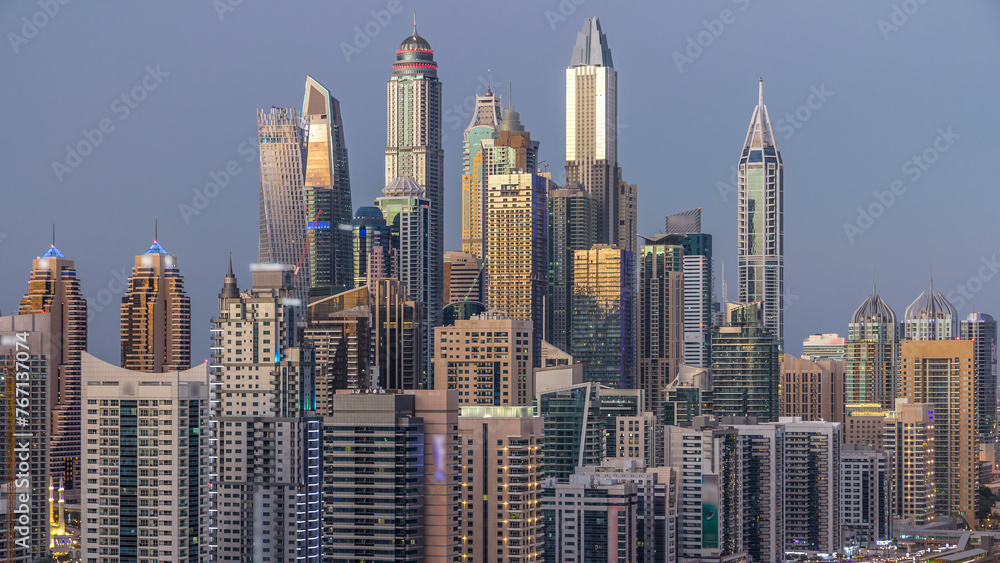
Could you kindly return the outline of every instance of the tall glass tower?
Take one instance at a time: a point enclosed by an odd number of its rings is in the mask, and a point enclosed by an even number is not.
[[[738,167],[738,245],[739,301],[745,303],[761,301],[763,305],[763,326],[779,341],[783,341],[783,304],[784,284],[783,261],[783,164],[763,99],[761,78],[759,85],[759,102],[753,113]]]
[[[986,438],[995,432],[997,399],[997,356],[996,352],[997,334],[997,322],[991,315],[983,313],[970,313],[966,319],[960,321],[960,339],[974,341],[975,361],[976,425],[981,438]]]
[[[901,329],[895,313],[872,287],[872,293],[858,308],[852,316],[845,345],[846,350],[844,404],[878,403],[886,410],[893,410],[897,389],[897,383],[895,378]]]
[[[352,254],[352,209],[348,157],[339,102],[330,92],[311,77],[307,75],[303,111],[303,120],[307,128],[304,184],[308,233],[308,248],[311,295],[327,295],[335,293],[338,288],[352,288],[354,283],[354,266]]]
[[[424,195],[429,202],[427,239],[429,262],[423,296],[408,286],[408,292],[424,302],[425,330],[432,335],[433,328],[440,325],[443,303],[443,216],[444,208],[443,190],[444,156],[441,144],[441,98],[442,86],[437,77],[437,65],[433,58],[434,53],[427,41],[417,34],[415,23],[413,34],[405,39],[398,48],[387,88],[387,145],[385,151],[385,180],[387,186],[398,177],[410,177],[426,191]],[[433,342],[426,338],[425,358],[433,358]],[[431,363],[427,361],[427,378],[431,381]],[[392,222],[387,215],[387,224]]]
[[[462,202],[462,251],[482,260],[484,254],[485,208],[488,172],[484,163],[483,140],[493,139],[500,125],[501,117],[501,97],[495,96],[488,87],[485,96],[476,96],[476,105],[471,122],[465,131],[463,149]]]

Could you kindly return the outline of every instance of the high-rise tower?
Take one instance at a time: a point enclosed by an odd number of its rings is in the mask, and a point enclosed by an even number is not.
[[[546,340],[565,352],[572,349],[573,319],[573,308],[572,301],[574,282],[573,272],[575,251],[588,250],[597,242],[597,204],[580,183],[575,183],[561,189],[550,190],[548,196],[549,219],[548,224],[549,284],[546,317]]]
[[[50,338],[58,344],[53,348],[59,357],[47,358],[49,367],[49,396],[54,406],[49,435],[52,478],[61,477],[71,499],[79,495],[81,364],[80,359],[87,346],[87,305],[82,295],[73,260],[68,259],[53,245],[46,253],[33,261],[28,291],[21,300],[19,310],[20,315],[51,313]]]
[[[955,307],[946,299],[942,293],[933,289],[933,279],[931,279],[929,292],[922,292],[905,310],[903,322],[904,340],[949,340],[958,335],[956,328],[957,314]]]
[[[494,95],[489,87],[485,95],[476,97],[476,106],[470,124],[465,130],[463,148],[462,205],[462,251],[481,259],[484,255],[485,207],[488,173],[484,162],[483,141],[493,139],[500,125],[501,117],[501,98]]]
[[[121,366],[129,370],[156,373],[187,370],[191,364],[190,300],[185,291],[175,256],[169,254],[155,240],[145,253],[136,256],[132,274],[129,278],[127,293],[122,299],[121,310]]]
[[[997,400],[997,322],[992,316],[984,313],[970,313],[966,320],[960,320],[960,339],[974,341],[975,355],[976,425],[980,436],[986,438],[995,432]]]
[[[664,391],[667,385],[676,379],[680,365],[683,361],[684,327],[684,279],[682,268],[684,253],[681,243],[684,235],[660,235],[653,237],[643,237],[646,241],[639,254],[638,335],[639,388],[644,389],[646,402],[645,410],[659,413],[663,412]]]
[[[354,266],[351,248],[352,233],[348,227],[352,222],[352,209],[348,157],[339,101],[312,77],[307,75],[302,118],[307,129],[304,183],[309,250],[310,294],[330,295],[338,288],[352,288],[354,283]]]
[[[900,330],[895,313],[873,288],[872,293],[859,307],[852,316],[846,343],[844,398],[845,404],[880,404],[883,409],[893,409],[896,393],[896,361],[898,354]]]
[[[269,110],[258,109],[257,114],[260,149],[261,182],[260,195],[260,224],[258,262],[262,264],[285,264],[297,266],[294,276],[295,289],[293,296],[303,301],[307,299],[310,279],[308,270],[309,262],[303,259],[308,246],[308,237],[304,183],[304,167],[307,161],[304,123],[297,109],[273,108]]]
[[[738,174],[738,243],[739,301],[746,303],[760,301],[763,305],[763,326],[779,341],[783,341],[783,305],[784,285],[783,262],[783,163],[763,99],[761,78],[759,85],[759,102],[753,113],[739,163]]]
[[[444,206],[443,191],[444,155],[441,144],[441,97],[442,87],[437,75],[437,66],[429,43],[417,34],[415,22],[413,34],[404,40],[397,51],[392,74],[388,80],[387,129],[387,144],[385,152],[385,180],[387,185],[398,177],[411,177],[425,190],[428,206],[429,222],[427,234],[428,254],[432,257],[426,277],[427,291],[424,303],[425,329],[429,335],[441,322],[443,291],[443,228]],[[425,353],[428,359],[433,357],[433,346],[428,337]],[[407,289],[417,299],[424,299],[411,288]]]
[[[620,172],[617,161],[617,76],[608,42],[597,18],[588,18],[578,35],[569,66],[566,71],[566,182],[579,182],[595,200],[598,208],[598,243],[619,245],[618,228],[619,224],[618,199]],[[622,247],[628,251],[634,251],[634,236],[630,246]]]

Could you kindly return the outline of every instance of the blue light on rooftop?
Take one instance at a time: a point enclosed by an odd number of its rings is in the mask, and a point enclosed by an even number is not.
[[[59,251],[53,244],[48,251],[42,256],[48,258],[52,257],[65,258],[64,254]]]
[[[154,241],[152,245],[148,248],[145,254],[162,254],[166,255],[168,253],[158,242]]]

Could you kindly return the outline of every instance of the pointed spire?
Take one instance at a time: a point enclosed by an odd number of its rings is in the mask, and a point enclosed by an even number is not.
[[[55,245],[55,225],[53,222],[52,229],[52,242],[51,244],[54,249]]]
[[[417,34],[416,13],[415,9],[413,12],[413,35],[416,36]]]
[[[231,252],[229,258],[229,265],[227,274],[224,280],[224,284],[221,292],[219,296],[221,298],[235,298],[239,296],[239,291],[236,277],[233,272]]]
[[[492,95],[491,86],[491,69],[488,69],[488,84],[487,93],[488,95]]]
[[[228,270],[227,277],[234,277],[233,269],[232,264],[232,258],[231,253],[230,251],[229,258],[229,265]]]
[[[763,108],[763,80],[761,76],[759,79],[759,97],[758,106],[759,108]]]

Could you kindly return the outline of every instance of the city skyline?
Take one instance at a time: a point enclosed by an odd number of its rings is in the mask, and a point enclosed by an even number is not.
[[[980,27],[1000,16],[992,6],[974,14],[924,5],[894,32],[878,23],[890,22],[891,8],[871,7],[851,15],[852,24],[815,6],[811,14],[834,30],[851,30],[864,49],[878,50],[889,75],[880,78],[869,65],[845,74],[838,64],[808,49],[775,62],[748,64],[738,50],[757,20],[775,17],[775,8],[736,4],[727,7],[736,17],[709,41],[698,35],[720,17],[715,8],[677,8],[667,26],[662,77],[645,76],[639,69],[650,56],[630,37],[650,28],[633,13],[594,3],[563,16],[556,6],[537,6],[535,17],[521,18],[546,47],[531,65],[505,65],[498,49],[461,48],[467,32],[450,28],[438,6],[417,4],[419,25],[442,67],[446,250],[460,250],[461,131],[470,122],[462,101],[486,90],[479,78],[491,68],[496,87],[511,80],[513,105],[546,149],[545,158],[558,178],[564,143],[564,71],[575,37],[587,17],[599,16],[620,70],[618,162],[642,190],[639,220],[639,232],[657,232],[663,216],[694,207],[704,208],[705,232],[714,234],[717,259],[727,263],[729,298],[736,297],[733,158],[753,104],[757,77],[768,80],[768,105],[783,154],[790,162],[786,225],[790,233],[785,298],[788,351],[794,354],[801,338],[816,332],[845,332],[851,310],[866,296],[870,269],[877,265],[880,291],[897,312],[926,285],[927,262],[934,261],[938,288],[954,302],[961,318],[974,310],[996,313],[991,250],[997,237],[976,233],[992,197],[976,187],[988,184],[983,138],[993,122],[941,101],[963,94],[963,105],[989,107],[969,100],[993,89],[987,77],[951,76],[942,63],[965,45],[988,45]],[[380,188],[385,74],[395,48],[410,31],[408,8],[381,23],[368,12],[388,9],[372,3],[344,14],[345,25],[325,39],[332,54],[322,61],[306,54],[288,68],[268,70],[266,84],[259,83],[261,72],[244,65],[226,73],[227,106],[200,120],[211,125],[192,140],[186,129],[209,82],[197,77],[195,61],[167,55],[154,36],[148,45],[113,62],[117,71],[88,90],[68,89],[79,112],[55,108],[50,134],[38,139],[20,115],[8,115],[8,127],[27,132],[31,154],[14,145],[7,152],[10,185],[33,189],[12,190],[8,209],[19,209],[3,229],[0,250],[10,268],[0,279],[1,309],[14,311],[33,258],[46,246],[51,221],[59,227],[58,247],[74,257],[93,323],[90,351],[106,361],[115,358],[119,278],[138,246],[149,239],[149,214],[160,214],[162,241],[185,265],[186,286],[192,298],[192,357],[195,363],[208,356],[208,321],[227,252],[233,250],[239,276],[248,275],[240,265],[253,261],[256,225],[232,217],[254,217],[259,185],[253,114],[256,107],[297,107],[303,78],[311,74],[341,101],[354,168],[354,206],[372,201]],[[7,52],[16,81],[34,79],[32,69],[80,33],[103,29],[86,22],[106,16],[102,7],[67,8],[37,35]],[[917,234],[887,260],[883,247],[902,242],[895,234],[925,213],[959,197],[984,197],[945,233]],[[220,15],[209,8],[189,31],[224,38],[247,31],[271,9],[240,7]],[[66,162],[65,145],[76,145],[104,119],[113,127],[70,172],[55,173],[51,161]],[[864,150],[872,162],[846,187],[828,178],[827,162],[847,157]],[[945,56],[920,45],[919,38],[964,16],[965,33],[953,35]],[[669,85],[667,110],[650,120],[640,112],[661,79]],[[934,74],[935,89],[898,109],[888,102],[926,82]],[[31,116],[49,97],[10,92],[11,102]],[[127,44],[109,36],[65,60],[74,65],[79,55]],[[666,127],[680,134],[661,136],[665,158],[650,158],[649,141]],[[61,204],[48,206],[47,221],[27,196],[40,191]],[[160,7],[166,25],[199,15]],[[707,95],[705,74],[726,74],[718,93]],[[875,107],[880,117],[849,118],[860,102]],[[149,10],[129,7],[114,12],[117,18],[154,16]],[[12,23],[32,14],[25,7],[2,8]],[[855,209],[882,205],[882,216],[864,220]],[[54,84],[51,77],[40,82],[45,89],[78,78],[74,69]],[[845,272],[832,282],[817,273],[832,267]],[[819,30],[800,19],[794,37]],[[678,172],[660,189],[663,165]],[[906,165],[930,151],[936,162]],[[918,63],[926,70],[915,84],[909,77]],[[897,178],[907,191],[894,195],[890,187]],[[848,134],[856,144],[847,152],[840,146]],[[236,50],[235,56],[253,61],[254,52]],[[94,206],[95,193],[115,203]],[[94,231],[94,226],[120,224],[114,231]],[[131,105],[114,100],[137,92]],[[203,189],[214,178],[224,188]],[[367,42],[355,41],[355,25]],[[847,222],[862,232],[845,233]]]

